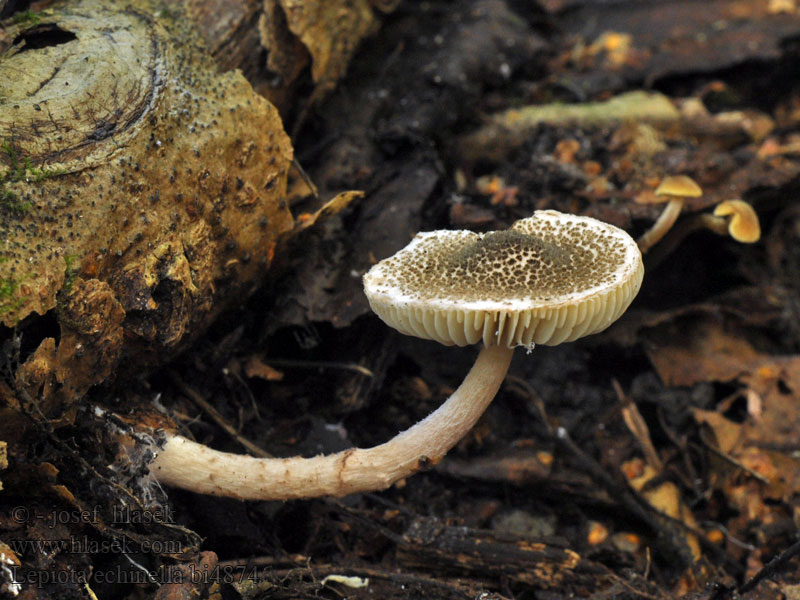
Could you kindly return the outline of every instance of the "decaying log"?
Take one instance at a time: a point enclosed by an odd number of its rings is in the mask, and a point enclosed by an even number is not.
[[[145,1],[120,4],[87,0],[57,5],[30,18],[7,23],[0,31],[0,234],[0,321],[7,326],[26,326],[39,315],[51,314],[61,329],[60,343],[46,342],[18,372],[18,384],[43,402],[44,412],[79,396],[114,372],[124,357],[136,356],[136,367],[165,360],[187,345],[225,307],[254,288],[269,268],[279,236],[292,228],[292,218],[284,198],[292,150],[277,111],[236,72],[221,73],[179,13],[162,9]]]
[[[397,554],[399,562],[407,567],[463,573],[490,574],[539,588],[576,589],[592,580],[595,587],[604,570],[583,559],[563,542],[556,540],[534,540],[509,533],[445,525],[440,519],[419,517],[412,522],[398,546]]]

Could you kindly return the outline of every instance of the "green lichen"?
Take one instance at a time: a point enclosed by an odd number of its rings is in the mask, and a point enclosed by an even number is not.
[[[80,329],[80,322],[71,316],[71,312],[67,309],[70,297],[73,291],[78,275],[78,254],[68,254],[64,256],[65,268],[65,273],[63,285],[59,290],[56,297],[56,312],[58,321],[63,328]]]
[[[33,166],[29,158],[20,156],[17,150],[8,142],[3,142],[0,146],[0,150],[8,156],[11,168],[4,176],[2,182],[16,182],[37,183],[48,178],[64,174],[66,170],[60,169],[44,169]]]
[[[71,293],[78,274],[78,269],[76,263],[78,258],[78,254],[69,254],[64,256],[65,266],[65,276],[64,283],[61,289],[62,292],[67,295]]]
[[[27,213],[32,206],[29,202],[24,201],[14,192],[8,188],[6,184],[19,182],[30,183],[38,183],[48,178],[64,174],[64,169],[44,169],[33,166],[29,158],[25,157],[20,157],[18,151],[8,142],[3,142],[0,146],[0,151],[7,156],[10,164],[10,169],[0,176],[0,206],[10,212],[19,215]]]
[[[0,206],[10,212],[19,215],[23,214],[29,211],[31,207],[30,203],[20,199],[18,195],[7,189],[0,182]]]
[[[162,4],[154,14],[155,19],[161,19],[174,20],[178,16],[175,11],[171,10],[168,6]]]
[[[20,308],[27,299],[24,297],[20,297],[16,295],[20,281],[10,277],[0,277],[0,320],[8,313],[16,310]],[[4,263],[6,259],[0,258],[0,264]]]
[[[12,18],[14,24],[22,24],[37,25],[41,19],[39,15],[30,10],[15,13]]]

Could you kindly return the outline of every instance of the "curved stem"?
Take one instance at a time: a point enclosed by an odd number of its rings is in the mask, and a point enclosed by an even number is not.
[[[670,254],[680,245],[687,236],[696,231],[705,228],[719,235],[728,236],[727,222],[723,218],[704,213],[693,215],[681,221],[665,235],[658,245],[647,254],[647,269],[654,269]]]
[[[684,198],[671,198],[668,203],[652,227],[636,241],[642,253],[644,253],[655,244],[662,239],[676,221],[682,209],[684,202]]]
[[[331,495],[340,496],[360,492],[383,489],[425,467],[436,463],[471,429],[491,402],[505,377],[514,349],[502,347],[484,347],[464,381],[445,403],[426,418],[382,445],[366,449],[353,448],[336,454],[305,458],[257,458],[217,451],[177,435],[169,435],[165,446],[150,466],[151,473],[163,484],[207,494],[253,500],[281,500]]]

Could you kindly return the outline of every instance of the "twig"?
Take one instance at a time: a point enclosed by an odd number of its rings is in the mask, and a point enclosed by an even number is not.
[[[738,590],[743,594],[752,590],[761,580],[774,574],[785,565],[790,560],[794,557],[800,554],[800,539],[774,558],[768,563]]]
[[[337,574],[344,574],[389,581],[403,585],[419,585],[424,589],[434,587],[439,588],[469,599],[476,597],[464,583],[464,578],[459,578],[455,580],[445,580],[417,575],[360,567],[352,567],[326,564],[322,565],[276,569],[271,568],[264,574],[269,576],[269,580],[285,579],[293,576],[310,577],[315,581],[326,575]],[[270,557],[261,557],[263,558],[222,561],[218,564],[220,568],[240,567],[244,569],[255,566],[262,566],[267,567],[275,564]]]
[[[312,195],[317,201],[319,198],[318,192],[317,188],[312,181],[310,177],[295,156],[292,159],[292,165],[297,171],[301,178],[308,187]]]
[[[698,496],[702,498],[702,494],[697,485],[698,476],[695,468],[691,460],[685,434],[681,439],[666,421],[662,404],[656,407],[656,413],[659,425],[661,429],[674,446],[679,450],[685,472],[676,468],[670,468],[671,473],[682,481],[685,487],[694,491],[696,498],[690,504],[695,503]]]
[[[333,498],[324,499],[325,504],[343,516],[351,518],[355,520],[365,529],[370,529],[379,533],[387,539],[399,546],[403,542],[403,537],[397,534],[393,531],[377,523],[374,519],[368,518],[361,514],[356,510]]]
[[[265,358],[263,362],[274,365],[287,367],[314,368],[326,369],[324,368],[347,370],[353,371],[369,377],[374,377],[374,373],[365,367],[354,363],[344,363],[332,361],[315,361],[288,359],[283,359]]]
[[[175,371],[170,371],[169,374],[174,384],[216,423],[220,427],[241,445],[252,454],[259,457],[268,458],[273,456],[243,436],[208,402],[195,390],[183,381]]]
[[[625,394],[621,386],[616,378],[612,378],[612,385],[614,389],[622,408],[622,413],[623,419],[630,432],[636,439],[644,455],[646,463],[651,467],[659,472],[663,470],[663,464],[652,442],[648,427],[638,408],[631,398]]]
[[[580,460],[584,469],[601,483],[611,495],[618,502],[646,525],[656,536],[657,547],[662,554],[668,552],[680,557],[684,556],[683,548],[674,541],[675,534],[673,527],[683,530],[696,536],[703,549],[711,553],[719,560],[723,560],[734,570],[740,570],[739,564],[733,560],[729,553],[708,540],[704,532],[657,510],[644,500],[634,491],[619,484],[604,471],[602,467],[580,449],[570,438],[565,429],[559,427],[557,439]]]
[[[727,527],[716,521],[705,521],[701,524],[706,528],[713,528],[721,531],[728,541],[737,546],[750,552],[754,551],[756,547],[741,540],[733,535]]]
[[[571,438],[565,428],[559,426],[556,430],[556,439],[561,447],[569,451],[578,461],[581,467],[606,488],[609,493],[638,519],[648,527],[654,533],[658,534],[662,532],[662,528],[658,521],[650,513],[651,507],[640,501],[627,487],[620,484],[616,481],[592,458],[585,453]],[[646,509],[642,504],[649,507]]]
[[[662,552],[683,556],[684,552],[679,544],[674,541],[675,533],[671,527],[679,528],[696,536],[703,548],[730,565],[732,569],[737,570],[738,565],[727,552],[710,542],[702,531],[697,530],[680,521],[658,511],[647,502],[634,490],[617,482],[592,458],[573,442],[565,428],[555,426],[551,423],[543,400],[533,387],[523,380],[515,378],[511,381],[528,393],[529,397],[526,407],[531,416],[538,418],[556,442],[578,459],[579,467],[600,483],[614,500],[638,519],[656,536],[657,546]]]
[[[770,481],[764,476],[743,464],[728,454],[724,452],[708,441],[704,433],[701,428],[699,433],[699,437],[708,450],[720,458],[745,472],[762,483],[769,485]]]

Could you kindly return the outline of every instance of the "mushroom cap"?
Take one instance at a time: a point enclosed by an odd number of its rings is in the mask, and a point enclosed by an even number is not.
[[[685,198],[687,197],[694,198],[702,196],[702,190],[698,184],[692,179],[685,175],[677,175],[673,176],[668,176],[664,178],[654,192],[658,196],[678,197]]]
[[[486,346],[531,347],[535,344],[554,345],[604,330],[624,312],[640,288],[643,275],[642,257],[636,242],[622,230],[596,219],[549,211],[535,211],[533,216],[516,222],[509,230],[485,233],[445,230],[420,233],[402,250],[373,266],[364,277],[364,288],[372,310],[387,324],[405,334],[438,341],[446,345],[469,345],[482,340]]]
[[[750,204],[742,200],[729,200],[722,202],[715,207],[713,215],[719,217],[725,217],[730,216],[728,224],[728,231],[732,238],[741,243],[755,243],[760,239],[761,233],[759,220],[756,213]]]

